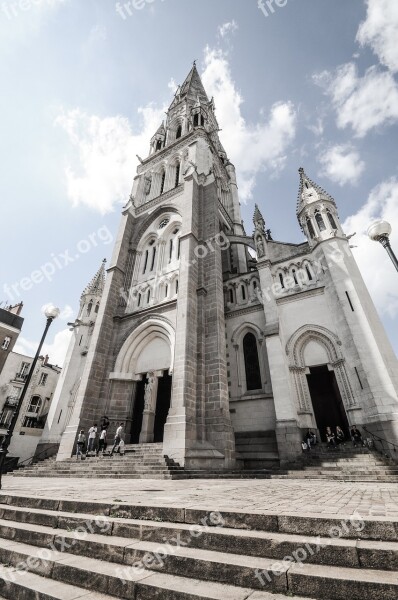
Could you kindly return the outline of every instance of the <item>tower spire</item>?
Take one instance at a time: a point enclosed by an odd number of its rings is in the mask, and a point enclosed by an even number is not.
[[[336,205],[333,197],[320,186],[308,177],[308,176],[305,172],[303,167],[299,168],[300,181],[297,205],[297,215],[299,215],[305,207],[314,202],[325,200],[329,201]]]
[[[92,295],[101,296],[104,289],[105,281],[105,271],[106,259],[103,259],[102,263],[99,269],[93,278],[86,287],[82,293],[82,297],[86,295]]]

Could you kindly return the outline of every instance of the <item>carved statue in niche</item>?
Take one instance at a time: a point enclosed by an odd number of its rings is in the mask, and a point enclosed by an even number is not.
[[[144,401],[144,406],[145,410],[149,410],[151,409],[152,399],[152,392],[155,381],[155,377],[153,372],[149,373],[148,374],[148,382],[145,386]]]
[[[263,238],[258,237],[257,240],[257,253],[259,258],[260,258],[264,257],[265,253],[264,243],[262,239]]]
[[[152,181],[152,177],[150,176],[145,176],[145,195],[148,196],[151,190]]]

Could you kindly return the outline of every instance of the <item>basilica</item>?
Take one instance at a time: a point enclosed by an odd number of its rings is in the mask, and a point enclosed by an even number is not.
[[[322,441],[327,427],[341,426],[346,432],[353,425],[398,443],[398,363],[351,251],[349,234],[341,228],[336,201],[300,168],[298,185],[297,220],[306,240],[299,244],[274,240],[257,205],[250,232],[246,232],[242,222],[235,168],[221,144],[213,99],[208,98],[195,64],[182,85],[177,89],[164,121],[153,135],[148,156],[140,161],[128,202],[124,208],[111,262],[102,266],[83,292],[64,368],[60,377],[39,449],[58,444],[57,461],[71,458],[79,429],[86,429],[106,415],[111,422],[110,434],[123,421],[126,444],[162,443],[163,454],[188,469],[223,470],[288,464],[300,454],[304,432],[310,427]]]

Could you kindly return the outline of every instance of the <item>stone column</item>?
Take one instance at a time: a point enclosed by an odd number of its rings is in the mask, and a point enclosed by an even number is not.
[[[141,443],[151,443],[154,439],[154,424],[155,418],[159,376],[158,372],[148,372],[148,382],[145,386],[144,408],[142,426],[139,441]]]

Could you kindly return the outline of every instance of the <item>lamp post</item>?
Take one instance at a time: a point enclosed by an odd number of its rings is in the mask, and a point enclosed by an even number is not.
[[[370,225],[367,231],[369,238],[374,241],[380,242],[386,250],[392,261],[397,271],[398,271],[398,260],[394,252],[391,247],[389,237],[391,233],[392,229],[391,225],[386,221],[380,220],[375,222]]]
[[[47,319],[46,325],[40,342],[27,377],[23,387],[22,392],[15,409],[7,432],[3,438],[0,448],[0,490],[2,486],[2,477],[4,464],[12,437],[21,408],[29,386],[45,339],[49,328],[54,319],[58,317],[60,313],[59,309],[52,305],[47,305],[44,310],[44,313]]]

